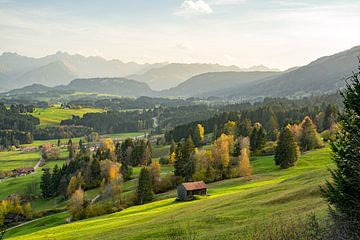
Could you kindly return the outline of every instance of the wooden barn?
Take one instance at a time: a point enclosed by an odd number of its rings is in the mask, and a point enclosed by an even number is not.
[[[189,182],[180,184],[177,188],[177,199],[183,201],[191,200],[195,198],[193,197],[196,195],[206,195],[207,191],[207,187],[205,183],[203,181],[199,181],[197,182]]]
[[[12,175],[15,177],[17,176],[21,176],[29,174],[33,172],[34,172],[34,168],[33,167],[29,167],[27,168],[19,168],[15,169],[12,171]]]

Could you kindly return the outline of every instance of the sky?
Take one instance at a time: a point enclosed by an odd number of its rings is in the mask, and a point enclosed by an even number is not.
[[[170,0],[57,0],[0,0],[0,52],[16,52],[21,55],[40,57],[60,51],[89,56],[99,56],[109,59],[119,59],[126,62],[133,61],[141,63],[154,62],[216,63],[244,67],[263,64],[269,67],[285,70],[290,67],[304,65],[322,56],[334,54],[360,44],[360,0],[335,1],[330,0]]]

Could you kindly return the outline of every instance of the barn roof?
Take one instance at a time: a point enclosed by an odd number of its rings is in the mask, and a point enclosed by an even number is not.
[[[192,182],[182,183],[182,184],[186,190],[191,191],[191,190],[195,190],[206,189],[207,188],[206,184],[202,181],[197,181],[199,182]]]

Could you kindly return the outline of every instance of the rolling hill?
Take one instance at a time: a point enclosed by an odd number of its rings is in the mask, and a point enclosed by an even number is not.
[[[357,59],[360,55],[360,46],[357,46],[350,49],[333,55],[320,58],[307,65],[288,71],[281,75],[255,83],[245,89],[240,88],[230,89],[223,93],[224,95],[231,96],[246,96],[253,97],[266,96],[297,97],[301,97],[335,92],[345,85],[343,78],[348,76],[350,73],[358,68],[358,61]]]
[[[220,92],[225,89],[237,87],[244,87],[250,84],[260,80],[266,78],[279,75],[279,72],[209,72],[211,73],[206,73],[195,76],[189,79],[175,87],[168,90],[162,91],[161,95],[162,94],[166,96],[181,96],[185,97],[196,96],[220,96]]]
[[[76,79],[72,81],[68,85],[64,86],[59,86],[54,89],[61,90],[70,90],[82,92],[87,92],[103,94],[107,94],[132,97],[147,96],[154,94],[153,92],[146,83],[142,83],[134,80],[130,80],[125,78],[92,78],[88,79]]]
[[[127,77],[129,78],[148,83],[149,86],[154,90],[161,90],[166,89],[177,86],[179,84],[192,77],[203,73],[212,72],[235,71],[240,71],[241,69],[236,66],[223,66],[216,64],[197,64],[199,63],[192,64],[172,63],[162,67],[154,68],[149,70],[143,74],[139,75],[132,75]]]

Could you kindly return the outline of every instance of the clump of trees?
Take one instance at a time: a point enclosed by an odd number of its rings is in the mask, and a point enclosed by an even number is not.
[[[31,220],[33,217],[33,211],[30,202],[21,202],[19,198],[17,197],[13,199],[8,199],[0,201],[0,227],[4,226],[4,221],[5,217],[9,214],[13,214],[19,217],[16,219],[25,220]]]

